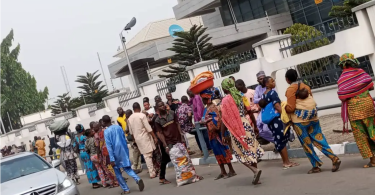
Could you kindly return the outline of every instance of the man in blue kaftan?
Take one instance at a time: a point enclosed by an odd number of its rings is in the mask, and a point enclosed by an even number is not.
[[[112,125],[111,119],[108,115],[104,115],[102,119],[103,119],[103,123],[108,127],[104,132],[104,136],[112,167],[114,168],[115,174],[118,181],[125,194],[131,192],[126,183],[126,182],[122,176],[120,169],[121,168],[131,177],[135,180],[139,187],[139,191],[143,191],[144,187],[143,180],[139,178],[139,176],[132,170],[131,166],[131,162],[129,156],[129,151],[123,130],[120,126],[116,125]]]

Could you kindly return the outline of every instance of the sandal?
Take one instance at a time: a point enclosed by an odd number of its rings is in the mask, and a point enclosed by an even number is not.
[[[375,167],[375,164],[372,164],[370,161],[368,164],[364,165],[364,168],[370,168]]]
[[[334,168],[332,168],[332,172],[335,172],[339,170],[341,164],[341,160],[337,159],[339,160],[336,160],[333,164]]]
[[[231,177],[233,177],[237,175],[235,172],[233,173],[228,173],[228,178]]]
[[[215,176],[214,180],[218,180],[224,178],[225,176],[225,175],[221,173],[216,177]]]
[[[287,165],[283,165],[283,169],[287,169],[293,167],[299,166],[299,164],[297,163],[291,162],[291,164]]]
[[[170,184],[171,182],[165,179],[163,181],[159,181],[159,184],[162,185],[166,184]]]
[[[130,191],[124,191],[120,194],[122,195],[126,194],[130,194]]]
[[[310,170],[309,170],[307,174],[309,174],[320,173],[321,171],[321,170],[318,166],[317,168],[313,168]]]
[[[258,170],[254,175],[254,177],[252,183],[254,185],[255,185],[259,184],[259,180],[262,172],[262,170]]]

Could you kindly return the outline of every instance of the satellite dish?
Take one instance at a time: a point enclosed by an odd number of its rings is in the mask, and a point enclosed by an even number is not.
[[[130,22],[126,25],[124,29],[125,31],[130,30],[133,26],[134,28],[134,26],[136,23],[136,19],[137,18],[133,17]]]

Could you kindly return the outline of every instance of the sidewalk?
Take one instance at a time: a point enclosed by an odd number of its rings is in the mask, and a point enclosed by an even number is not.
[[[307,158],[292,160],[301,164],[300,166],[284,170],[281,167],[281,160],[275,160],[263,161],[258,165],[263,171],[261,180],[262,184],[257,186],[250,185],[254,174],[244,166],[238,163],[234,163],[234,168],[238,175],[231,178],[214,181],[214,178],[218,175],[220,170],[218,165],[206,165],[196,166],[197,173],[205,178],[203,181],[196,183],[180,187],[176,187],[175,177],[173,168],[168,168],[166,178],[172,182],[172,184],[166,185],[159,185],[158,179],[150,180],[145,169],[139,176],[144,180],[146,186],[144,192],[139,192],[137,186],[134,181],[130,177],[128,184],[131,190],[132,194],[141,194],[164,195],[168,194],[189,195],[193,194],[218,195],[240,195],[244,194],[273,195],[301,195],[305,194],[314,195],[326,195],[330,194],[334,195],[338,194],[343,195],[369,195],[374,193],[375,168],[366,169],[362,168],[368,161],[362,159],[360,155],[347,155],[341,156],[342,164],[339,172],[331,173],[331,164],[330,160],[324,157],[323,160],[325,164],[322,167],[323,173],[308,175],[307,171],[312,168]],[[90,184],[87,183],[87,179],[84,174],[81,178],[81,185],[78,186],[81,194],[101,195],[106,194],[121,194],[121,188],[105,189],[92,189]],[[128,177],[125,172],[123,176]]]

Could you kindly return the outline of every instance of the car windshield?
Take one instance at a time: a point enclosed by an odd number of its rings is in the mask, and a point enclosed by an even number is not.
[[[35,155],[29,155],[10,160],[4,161],[1,162],[1,183],[2,183],[21,177],[38,172],[51,168],[51,165],[44,161],[39,157]]]

